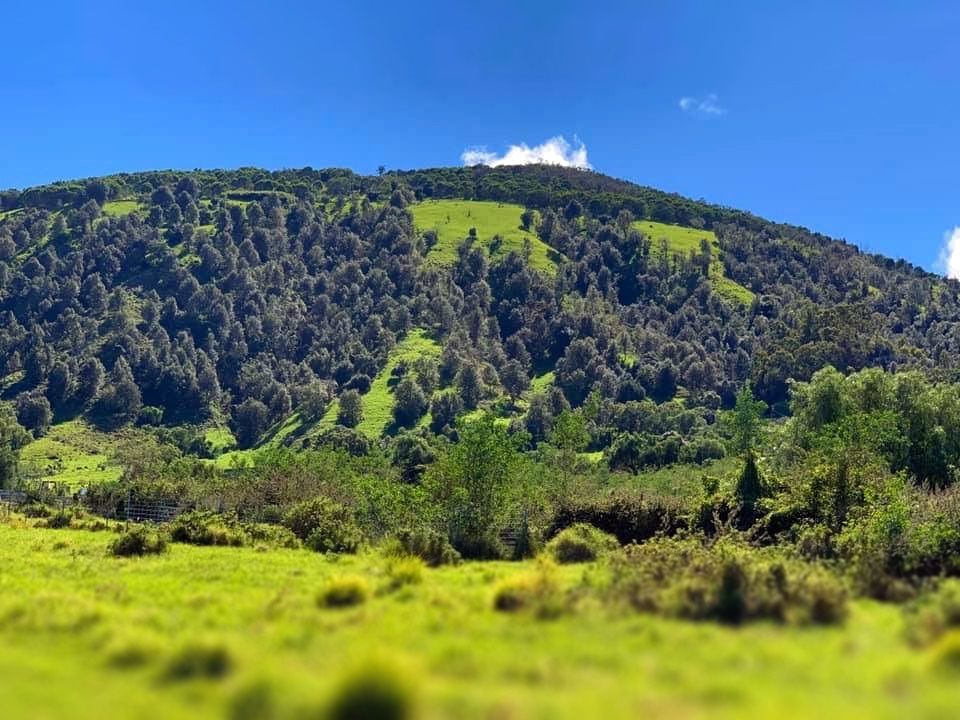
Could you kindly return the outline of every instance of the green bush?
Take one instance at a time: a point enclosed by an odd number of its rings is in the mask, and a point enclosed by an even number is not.
[[[415,715],[415,694],[413,685],[406,674],[394,663],[381,660],[370,660],[347,674],[335,691],[327,713],[330,720],[407,720]]]
[[[932,649],[930,655],[930,665],[934,670],[960,674],[960,631],[955,630],[948,633],[937,642]]]
[[[241,546],[249,544],[249,537],[235,516],[224,515],[206,511],[192,511],[179,516],[170,523],[169,528],[172,541],[181,543],[204,546]]]
[[[388,589],[395,590],[422,582],[425,565],[424,561],[415,556],[406,556],[402,557],[393,557],[388,560],[386,568],[386,573],[388,580]]]
[[[960,580],[950,579],[943,582],[935,591],[922,596],[905,608],[906,631],[909,639],[915,644],[924,646],[933,643],[952,630],[960,630]]]
[[[494,595],[494,609],[500,612],[514,613],[519,612],[531,612],[537,617],[544,619],[558,617],[569,609],[569,604],[558,579],[555,566],[548,562],[539,561],[535,570],[515,575],[499,583],[496,587]]]
[[[360,605],[367,601],[370,595],[370,589],[366,580],[358,576],[345,576],[331,580],[318,596],[318,604],[323,607],[332,608],[345,608]]]
[[[445,536],[435,531],[424,529],[405,529],[398,532],[392,543],[385,549],[388,554],[406,554],[418,557],[430,566],[434,567],[460,563],[461,555],[454,549]]]
[[[120,557],[135,556],[141,556],[153,554],[160,554],[166,551],[167,545],[167,539],[165,535],[144,525],[136,525],[126,530],[109,545],[109,550],[112,555]]]
[[[679,502],[669,499],[654,499],[630,492],[619,491],[608,496],[581,501],[569,501],[557,510],[546,534],[548,538],[557,535],[560,531],[577,523],[586,523],[616,537],[621,544],[644,541],[661,534],[671,535],[688,527],[687,512]]]
[[[847,610],[847,592],[842,582],[820,566],[786,559],[769,550],[759,550],[727,540],[709,546],[696,539],[658,539],[642,545],[633,545],[612,557],[608,599],[643,611],[696,620],[713,620],[733,624],[762,619],[801,624],[830,624],[843,621]]]
[[[174,653],[166,664],[163,674],[164,679],[170,681],[182,681],[196,679],[216,679],[226,676],[232,669],[233,661],[229,651],[221,644],[213,642],[195,641],[184,646]]]
[[[293,506],[284,516],[283,524],[310,548],[319,552],[355,553],[362,543],[362,534],[354,519],[352,512],[345,506],[324,497],[318,497]]]
[[[620,547],[615,537],[596,528],[586,523],[576,523],[562,531],[546,545],[547,552],[559,563],[572,563],[593,562],[605,554]]]

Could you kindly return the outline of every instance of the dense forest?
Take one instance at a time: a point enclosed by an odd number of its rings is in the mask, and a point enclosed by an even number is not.
[[[390,432],[419,425],[418,433],[456,435],[456,417],[480,407],[499,412],[536,447],[561,412],[594,401],[588,447],[631,469],[723,455],[715,420],[747,382],[775,417],[787,414],[788,386],[829,365],[846,373],[868,367],[921,370],[938,380],[956,380],[960,347],[958,284],[808,231],[583,171],[530,166],[386,172],[368,178],[345,170],[151,172],[56,184],[0,194],[0,376],[21,424],[38,435],[54,420],[83,415],[110,429],[129,423],[169,426],[227,421],[242,446],[254,446],[268,428],[296,411],[316,420],[339,398],[338,427],[323,430],[342,444],[362,412],[359,403],[401,339],[422,328],[441,348],[439,355],[394,367],[395,420]],[[550,249],[551,272],[531,264],[529,250],[491,253],[472,231],[457,239],[453,263],[430,262],[437,232],[416,227],[411,209],[424,200],[439,198],[510,203],[526,208],[514,220]],[[640,230],[643,219],[710,232],[718,242],[681,252]],[[710,281],[714,266],[748,298],[732,302]],[[531,379],[549,372],[552,382],[531,393]],[[512,405],[523,394],[530,401],[521,413]]]

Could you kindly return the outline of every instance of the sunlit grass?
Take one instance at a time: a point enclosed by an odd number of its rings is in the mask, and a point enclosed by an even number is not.
[[[75,486],[101,483],[119,478],[121,473],[120,467],[110,462],[109,455],[110,450],[120,437],[99,432],[80,419],[52,425],[46,435],[28,444],[21,452],[21,466],[25,475]]]
[[[744,304],[751,304],[754,295],[751,290],[724,276],[723,264],[719,259],[720,248],[718,239],[713,231],[643,220],[634,223],[634,227],[639,230],[652,241],[651,251],[655,256],[658,251],[659,241],[666,239],[668,251],[671,255],[679,254],[686,257],[692,252],[699,255],[702,240],[707,240],[711,247],[712,257],[709,271],[711,283],[718,294],[729,301]]]
[[[166,555],[133,559],[108,558],[105,548],[112,534],[0,527],[0,567],[4,568],[0,606],[0,675],[3,679],[5,718],[223,717],[256,691],[271,700],[280,717],[321,716],[343,673],[366,658],[390,658],[407,670],[422,718],[542,717],[574,718],[699,717],[950,717],[960,700],[956,674],[931,669],[927,654],[906,645],[899,607],[857,601],[844,627],[800,629],[762,623],[736,628],[671,620],[585,603],[556,619],[538,620],[531,614],[497,613],[492,606],[496,586],[529,573],[535,564],[494,562],[424,570],[421,582],[391,590],[387,560],[376,553],[330,559],[308,551],[172,546]],[[173,682],[165,679],[174,660],[195,647],[212,648],[230,659],[225,676]],[[347,577],[363,578],[373,592],[363,604],[344,608],[318,608],[317,597],[331,583]],[[563,591],[592,583],[598,568],[590,565],[558,567],[556,577]]]
[[[428,252],[428,261],[446,265],[453,264],[457,258],[457,248],[469,234],[470,228],[475,228],[479,242],[493,258],[504,255],[512,251],[523,253],[525,239],[530,243],[530,264],[539,271],[554,272],[560,256],[534,234],[522,229],[520,219],[525,208],[515,204],[484,201],[450,200],[434,200],[415,204],[410,207],[417,230],[436,230],[439,243]],[[491,244],[495,236],[500,236],[501,242],[497,248]]]
[[[104,214],[113,217],[121,217],[142,209],[142,204],[136,200],[117,200],[105,202],[102,208]]]

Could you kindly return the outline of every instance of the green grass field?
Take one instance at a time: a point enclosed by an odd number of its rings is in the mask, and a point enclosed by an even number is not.
[[[105,203],[102,208],[104,214],[113,217],[121,217],[143,209],[143,206],[138,200],[121,200],[109,201]]]
[[[107,453],[119,437],[99,432],[79,419],[53,425],[45,436],[31,442],[22,450],[20,463],[25,475],[68,484],[72,487],[119,479],[121,472],[120,466],[111,464]]]
[[[902,611],[896,606],[856,601],[844,626],[827,628],[789,628],[763,623],[736,628],[666,619],[579,602],[570,614],[539,620],[532,615],[495,612],[492,600],[497,582],[531,570],[535,561],[474,563],[424,571],[420,582],[391,589],[385,559],[377,553],[329,557],[301,550],[172,546],[166,555],[133,559],[112,558],[105,551],[113,533],[28,528],[16,519],[0,526],[0,673],[5,717],[37,720],[139,718],[323,718],[346,673],[372,662],[392,667],[413,700],[417,718],[744,718],[904,718],[952,718],[960,701],[960,668],[932,664],[930,651],[912,649],[904,640]],[[333,578],[361,577],[372,593],[362,605],[342,609],[319,608],[317,595]],[[560,567],[557,577],[564,589],[590,586],[596,565]]]
[[[524,210],[521,205],[482,201],[448,200],[434,200],[410,205],[416,228],[421,231],[436,230],[439,242],[428,253],[428,260],[445,265],[453,264],[457,258],[457,248],[468,235],[471,228],[476,228],[478,241],[485,247],[493,259],[513,251],[523,253],[525,239],[530,241],[530,262],[533,267],[544,272],[554,272],[560,257],[554,250],[540,240],[534,233],[523,230],[520,225],[520,217]],[[490,246],[494,236],[500,236],[502,240],[498,248]]]
[[[724,276],[723,264],[719,260],[720,246],[715,234],[711,231],[644,220],[635,222],[634,227],[642,232],[653,242],[652,253],[658,252],[658,242],[662,239],[667,239],[668,251],[672,254],[680,254],[687,256],[690,252],[699,253],[701,240],[706,238],[711,245],[713,254],[710,269],[710,278],[716,292],[729,301],[748,305],[753,301],[754,293],[747,288]]]

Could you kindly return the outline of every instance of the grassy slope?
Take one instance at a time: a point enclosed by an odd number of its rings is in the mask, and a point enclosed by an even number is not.
[[[28,477],[40,477],[47,480],[67,483],[72,486],[99,483],[119,478],[121,470],[118,466],[110,464],[107,453],[117,436],[99,432],[79,419],[53,425],[45,436],[33,441],[21,451],[21,468]]]
[[[720,249],[718,240],[712,231],[667,224],[644,220],[635,222],[634,226],[654,242],[651,252],[656,253],[658,240],[666,238],[670,253],[687,255],[691,252],[699,253],[701,239],[707,238],[714,251],[710,269],[710,279],[717,293],[728,300],[745,304],[751,303],[754,295],[749,289],[724,276],[723,266],[718,257]]]
[[[357,429],[369,437],[374,439],[381,437],[393,421],[392,415],[394,404],[393,389],[390,382],[393,370],[401,362],[412,363],[420,357],[439,357],[441,346],[422,329],[417,329],[410,332],[391,352],[387,363],[372,382],[370,390],[363,397],[363,418]]]
[[[470,228],[476,228],[478,240],[495,257],[512,251],[522,252],[525,238],[530,241],[531,250],[530,263],[536,269],[551,273],[556,269],[558,254],[532,233],[520,228],[520,216],[524,210],[522,206],[514,204],[480,201],[452,200],[436,200],[411,205],[415,226],[422,231],[432,229],[437,231],[439,243],[428,253],[428,259],[439,264],[453,264],[457,257],[457,247],[468,236]],[[498,234],[503,240],[499,248],[491,251],[490,242]]]
[[[545,622],[492,611],[492,587],[498,580],[528,569],[532,563],[477,563],[426,571],[422,584],[393,593],[375,594],[364,607],[327,611],[316,606],[316,594],[330,578],[354,573],[367,579],[374,590],[385,588],[384,561],[377,555],[329,558],[307,552],[173,546],[166,556],[121,561],[104,553],[111,534],[0,527],[0,566],[4,569],[0,607],[0,675],[3,679],[5,717],[44,719],[265,717],[259,713],[240,715],[226,711],[254,688],[269,688],[285,717],[320,717],[326,700],[346,668],[368,657],[387,657],[404,666],[421,703],[422,717],[490,718],[681,717],[951,717],[960,702],[958,672],[930,667],[928,653],[911,649],[903,639],[901,610],[894,606],[857,602],[845,627],[823,629],[792,629],[764,624],[735,628],[660,619],[627,611],[613,613],[587,604],[573,615]],[[232,670],[222,679],[163,682],[162,671],[178,648],[200,641],[226,650]],[[560,577],[569,588],[591,574],[590,567],[566,567]]]
[[[142,209],[142,204],[136,200],[118,200],[105,202],[102,209],[105,215],[115,217],[121,217]]]
[[[362,396],[363,418],[357,429],[371,439],[378,439],[389,429],[393,421],[394,396],[390,378],[394,369],[401,361],[411,363],[420,357],[438,357],[442,347],[422,329],[414,329],[391,351],[387,363],[372,382],[369,391]],[[316,430],[324,430],[335,426],[339,407],[335,400],[318,423]]]

